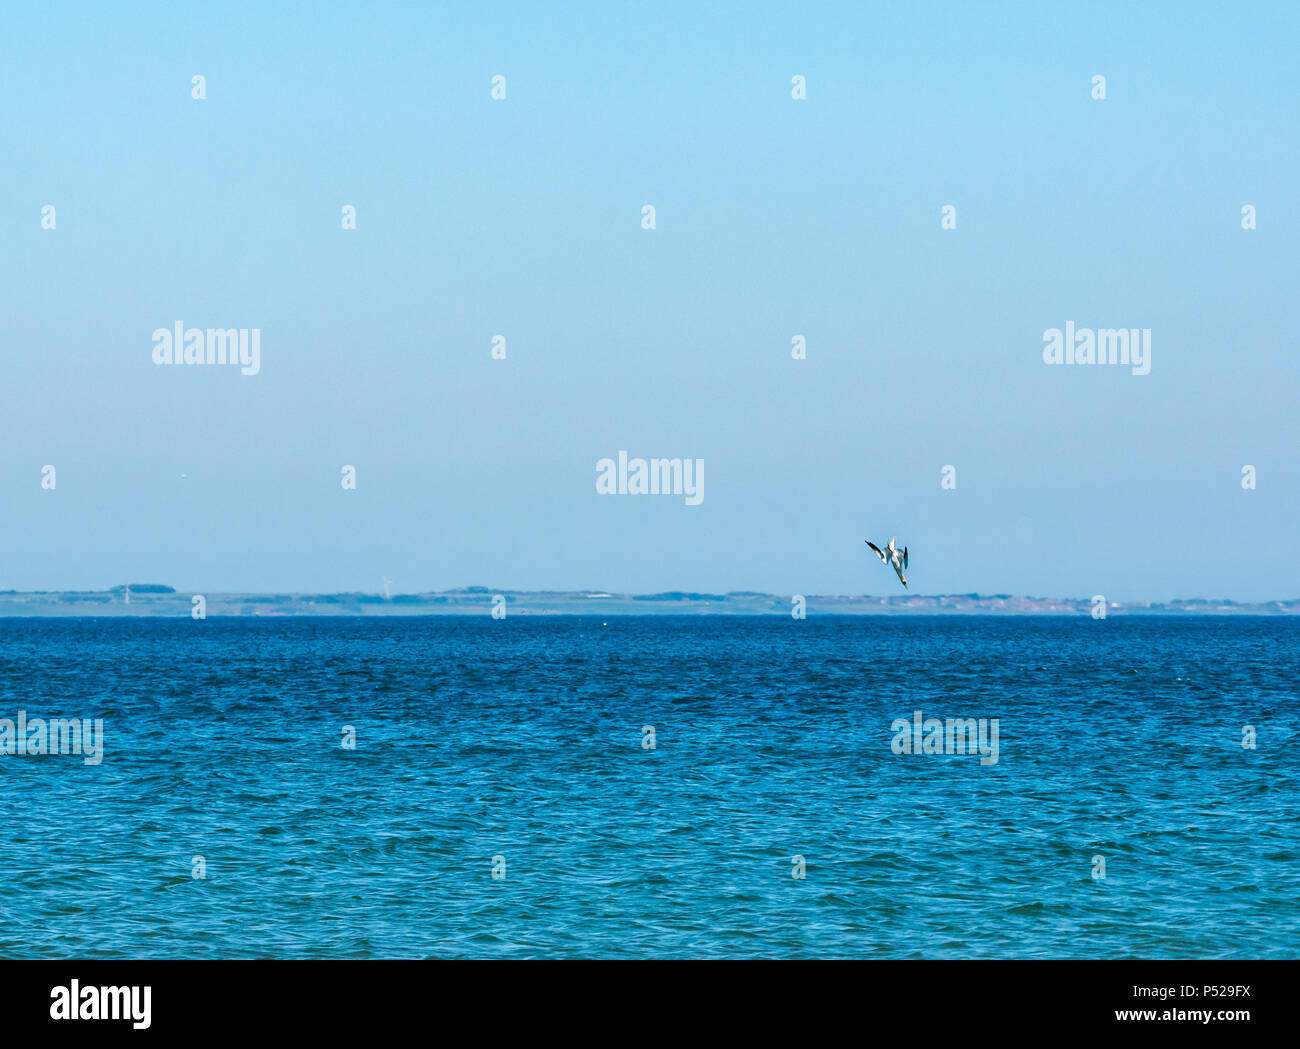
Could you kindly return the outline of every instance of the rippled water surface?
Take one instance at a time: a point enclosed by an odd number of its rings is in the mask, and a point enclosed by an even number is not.
[[[1296,956],[1300,953],[1300,622],[1279,618],[670,618],[540,618],[0,621],[0,718],[100,717],[105,722],[102,764],[71,755],[0,756],[0,956],[286,957],[773,956],[963,957]],[[999,719],[999,761],[983,766],[976,755],[894,755],[892,721],[923,716]],[[341,747],[345,725],[356,729],[356,749]],[[1256,731],[1257,748],[1242,748],[1245,725]],[[492,878],[493,857],[503,857],[505,878]]]

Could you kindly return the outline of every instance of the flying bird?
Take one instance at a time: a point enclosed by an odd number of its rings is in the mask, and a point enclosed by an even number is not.
[[[906,546],[900,551],[896,548],[895,538],[891,538],[884,552],[874,544],[867,540],[865,542],[884,564],[890,565],[895,571],[903,585],[908,586],[904,571],[908,565],[908,550]]]

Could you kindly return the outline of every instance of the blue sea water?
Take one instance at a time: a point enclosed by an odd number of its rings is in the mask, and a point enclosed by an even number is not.
[[[1282,618],[811,617],[807,618],[611,617],[477,618],[0,620],[0,718],[102,717],[106,745],[98,766],[73,755],[0,756],[0,957],[1294,957],[1300,954],[1300,621]],[[892,722],[924,717],[999,719],[997,764],[968,755],[894,754]],[[1256,749],[1242,748],[1245,725],[1257,733]],[[356,749],[343,748],[344,725],[355,729]]]

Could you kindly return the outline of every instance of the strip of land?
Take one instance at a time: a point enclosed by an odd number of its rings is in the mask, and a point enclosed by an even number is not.
[[[330,593],[324,594],[268,593],[192,593],[157,584],[134,584],[103,591],[0,591],[0,617],[191,617],[201,610],[203,616],[360,616],[489,614],[503,596],[507,615],[790,615],[797,609],[797,596],[738,591],[719,594],[674,591],[651,594],[610,593],[597,591],[514,591],[475,586],[446,591],[408,594]],[[967,615],[1092,615],[1097,607],[1091,598],[1050,598],[971,594],[937,595],[802,595],[806,614],[867,615],[918,614]],[[1105,615],[1300,615],[1300,598],[1252,604],[1212,599],[1190,599],[1165,602],[1108,602]]]

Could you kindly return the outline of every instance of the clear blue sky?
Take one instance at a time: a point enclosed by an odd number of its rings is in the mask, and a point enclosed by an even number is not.
[[[426,5],[158,4],[111,10],[91,5],[7,5],[0,17],[0,588],[92,588],[149,580],[197,591],[434,589],[459,586],[897,593],[894,575],[866,558],[863,537],[909,543],[913,591],[1261,599],[1300,595],[1297,288],[1300,18],[1295,4],[820,5]],[[153,366],[151,333],[174,324],[262,329],[261,374]],[[1065,324],[1152,329],[1152,373],[1045,366],[1042,332]],[[595,494],[595,462],[618,453],[705,459],[705,501]],[[340,230],[342,205],[358,207],[358,230]],[[791,360],[792,335],[808,337],[808,360]],[[940,230],[942,205],[957,206],[958,229]],[[40,489],[42,465],[57,466],[57,491]],[[1242,465],[1258,468],[1258,490],[1241,490]],[[357,491],[341,490],[342,465],[357,466]],[[1241,230],[1242,205],[1257,207],[1258,230]],[[507,77],[507,100],[490,99],[492,75]],[[807,77],[807,101],[790,99],[793,75]],[[508,337],[506,361],[488,356],[496,333]],[[940,490],[943,465],[957,467],[957,490]],[[1090,98],[1092,75],[1106,75],[1107,100]],[[644,203],[656,205],[658,229],[640,228]],[[43,205],[56,205],[57,230],[40,229]],[[207,100],[191,99],[193,75],[206,76]]]

